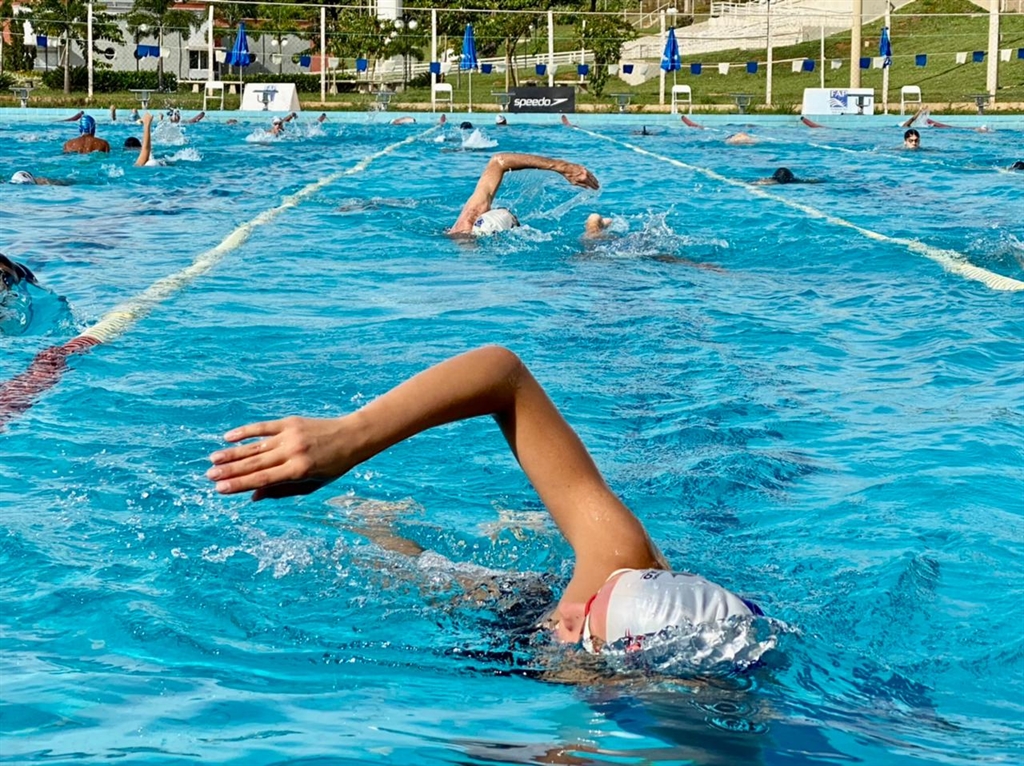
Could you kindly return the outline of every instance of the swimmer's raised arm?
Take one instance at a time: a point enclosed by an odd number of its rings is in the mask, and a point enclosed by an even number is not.
[[[456,222],[448,232],[452,234],[466,234],[472,231],[473,224],[480,215],[490,210],[494,199],[507,172],[529,169],[549,170],[560,174],[573,185],[593,189],[599,189],[599,183],[592,173],[582,165],[537,155],[517,153],[500,153],[491,157],[480,178],[474,191],[465,204]]]
[[[214,464],[207,474],[222,495],[253,491],[253,500],[310,493],[396,443],[435,426],[487,414],[495,418],[520,465],[576,554],[574,575],[559,605],[560,631],[571,637],[581,626],[585,603],[617,568],[668,568],[637,518],[609,488],[584,445],[519,358],[507,349],[487,346],[449,359],[411,378],[354,413],[334,419],[290,418],[247,425],[228,432],[225,438],[232,443],[256,437],[260,440],[215,452],[209,457]]]
[[[146,165],[150,159],[151,155],[151,124],[153,120],[153,116],[147,111],[141,118],[143,128],[142,145],[137,159],[134,165],[140,167]]]

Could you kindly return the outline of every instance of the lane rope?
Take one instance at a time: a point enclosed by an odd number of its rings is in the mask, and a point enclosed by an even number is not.
[[[810,217],[838,226],[850,229],[869,239],[896,244],[916,254],[922,255],[937,263],[948,272],[981,283],[994,290],[1011,291],[1024,291],[1024,282],[998,274],[970,263],[966,255],[954,250],[938,248],[919,241],[882,234],[813,207],[769,192],[763,187],[744,181],[723,176],[715,171],[659,154],[627,142],[600,134],[576,125],[570,125],[574,129],[594,138],[624,147],[637,153],[702,175],[713,180],[745,190],[753,195],[772,200],[803,213]]]
[[[67,358],[75,354],[85,353],[97,345],[108,343],[127,332],[133,325],[148,315],[158,305],[215,267],[224,257],[244,244],[256,229],[273,221],[283,213],[335,181],[364,171],[371,163],[423,138],[440,128],[440,123],[424,131],[387,146],[366,156],[353,166],[322,178],[283,198],[280,204],[262,212],[233,230],[216,246],[197,255],[191,264],[177,272],[159,279],[139,294],[113,308],[94,324],[64,344],[47,348],[37,354],[27,369],[0,386],[0,431],[13,419],[30,408],[38,397],[58,383],[67,367]]]

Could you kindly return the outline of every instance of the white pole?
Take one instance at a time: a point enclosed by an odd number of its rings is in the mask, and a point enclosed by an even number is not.
[[[988,53],[987,84],[986,89],[994,103],[998,85],[999,28],[1000,20],[999,0],[990,0],[989,32]]]
[[[663,67],[659,67],[659,105],[665,105],[665,95],[666,73]],[[662,49],[664,51],[666,44],[666,14],[664,9],[660,13],[660,25]]]
[[[852,4],[851,33],[851,61],[850,88],[860,88],[861,83],[860,59],[862,51],[863,0],[853,0]]]
[[[437,50],[437,9],[431,9],[431,63],[438,61]],[[436,95],[434,87],[437,82],[437,74],[431,71],[431,112],[436,111]]]
[[[94,94],[94,62],[93,39],[93,5],[90,1],[87,5],[87,63],[88,85],[88,100],[91,101]]]
[[[548,86],[553,88],[554,82],[554,30],[553,11],[548,10],[548,65],[547,69],[548,79]]]
[[[883,108],[886,115],[889,113],[889,89],[890,65],[883,68],[882,86],[883,92]],[[885,15],[884,25],[888,31],[890,38],[890,44],[892,39],[891,18],[891,2],[886,0]]]
[[[772,106],[772,88],[773,66],[773,49],[771,29],[771,0],[766,4],[766,34],[767,38],[766,45],[767,49],[766,80],[766,106]]]
[[[208,81],[214,81],[214,7],[212,3],[208,9]]]
[[[320,85],[321,97],[321,104],[326,103],[326,6],[320,6],[320,48],[321,58],[320,67],[321,81]]]
[[[820,71],[819,76],[820,84],[820,88],[824,89],[825,85],[825,71],[826,67],[825,48],[825,24],[824,17],[822,17],[820,33]]]

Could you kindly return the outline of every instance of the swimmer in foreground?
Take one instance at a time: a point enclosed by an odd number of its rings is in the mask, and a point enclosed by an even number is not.
[[[35,176],[27,171],[23,170],[19,170],[12,175],[9,181],[10,184],[21,185],[43,185],[64,186],[69,185],[69,182],[63,180],[46,178]]]
[[[731,145],[752,145],[758,143],[757,139],[747,133],[740,131],[725,138],[725,143]]]
[[[0,335],[21,335],[32,321],[32,298],[25,285],[38,286],[38,282],[30,269],[0,253]]]
[[[1024,171],[1024,161],[1018,160],[1013,163],[1008,169],[1012,171]]]
[[[466,202],[456,222],[447,232],[452,235],[485,235],[511,229],[519,225],[518,219],[506,208],[492,208],[493,201],[507,172],[530,169],[549,170],[560,174],[573,185],[596,190],[600,185],[591,172],[581,165],[537,155],[513,153],[501,153],[492,156],[482,174],[473,193]]]
[[[672,571],[640,521],[609,487],[584,445],[525,365],[513,352],[493,345],[453,357],[418,374],[353,413],[334,419],[293,417],[247,425],[227,432],[228,442],[254,441],[213,452],[207,476],[220,494],[252,493],[253,500],[308,494],[328,484],[380,452],[427,429],[460,420],[489,415],[496,420],[518,462],[574,552],[575,560],[571,580],[545,623],[560,642],[581,643],[587,651],[597,652],[612,642],[628,651],[641,649],[648,637],[665,630],[753,617],[763,613],[757,606],[697,575]]]
[[[138,168],[146,165],[150,162],[151,156],[151,136],[152,130],[151,128],[153,117],[151,113],[147,112],[140,118],[143,126],[143,135],[138,158],[134,164]]]
[[[99,152],[110,153],[110,146],[107,141],[95,137],[96,125],[95,119],[88,115],[83,115],[79,120],[79,127],[80,135],[76,138],[68,140],[63,146],[63,153],[85,153]]]

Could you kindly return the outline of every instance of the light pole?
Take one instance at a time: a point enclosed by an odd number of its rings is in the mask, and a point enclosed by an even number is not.
[[[277,35],[271,39],[270,43],[272,48],[275,49],[271,55],[271,60],[276,62],[278,66],[278,74],[282,74],[283,49],[287,44],[288,41],[279,35]]]
[[[408,53],[408,40],[406,36],[401,34],[402,30],[406,29],[410,32],[414,32],[418,27],[418,23],[416,19],[404,15],[395,19],[393,23],[397,31],[396,35],[401,41],[400,45],[403,57],[403,92],[407,89],[409,76]]]

